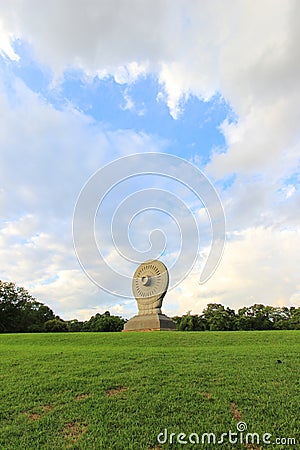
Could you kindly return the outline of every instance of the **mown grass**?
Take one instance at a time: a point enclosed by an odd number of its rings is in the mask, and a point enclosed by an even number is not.
[[[219,448],[223,449],[300,448],[298,419],[300,384],[299,331],[277,331],[273,332],[163,332],[141,333],[68,333],[0,335],[1,369],[1,425],[0,448],[6,450],[23,449],[86,449],[125,450]],[[297,438],[296,446],[277,445],[215,444],[158,444],[157,435],[167,429],[169,433],[199,433],[216,433],[217,437],[230,430],[237,431],[236,424],[241,421],[246,422],[249,433],[272,434],[271,443],[275,438]]]

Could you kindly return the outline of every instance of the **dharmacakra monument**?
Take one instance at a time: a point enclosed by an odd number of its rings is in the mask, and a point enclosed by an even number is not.
[[[167,316],[161,313],[162,302],[168,288],[169,282],[169,276],[167,268],[161,261],[155,260],[150,260],[141,264],[136,270],[133,276],[132,287],[133,293],[138,305],[138,314],[129,320],[124,326],[124,331],[167,331],[176,330],[176,324]]]

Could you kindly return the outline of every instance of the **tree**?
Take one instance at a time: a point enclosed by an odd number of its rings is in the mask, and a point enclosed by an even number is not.
[[[71,320],[67,321],[68,326],[68,330],[72,332],[78,332],[83,331],[83,328],[84,322],[81,322],[76,319]]]
[[[290,322],[290,327],[291,329],[300,330],[300,307],[296,308],[295,307],[291,307],[290,310],[291,315]]]
[[[206,329],[206,325],[205,321],[202,316],[196,315],[187,314],[183,316],[176,322],[177,324],[177,329],[180,331],[203,331]]]
[[[111,316],[108,310],[103,314],[96,313],[96,315],[91,317],[89,321],[85,322],[82,329],[83,331],[87,331],[102,332],[102,331],[111,332],[122,331],[124,326],[125,320],[118,316]]]
[[[44,328],[46,332],[67,332],[68,330],[68,324],[60,319],[56,319],[49,320],[44,324]]]
[[[274,308],[260,304],[255,304],[249,307],[245,307],[238,310],[238,328],[242,330],[269,330],[274,328],[274,318],[272,321],[272,316]]]
[[[21,332],[42,331],[45,321],[55,318],[53,311],[48,307],[39,302],[27,292],[24,288],[15,286],[16,283],[0,281],[0,332]]]
[[[268,307],[268,315],[273,329],[290,329],[291,325],[290,323],[291,315],[290,309],[287,307]]]
[[[236,329],[236,318],[235,311],[227,307],[226,309],[222,304],[209,303],[203,311],[202,317],[206,322],[209,330],[219,331],[234,330]]]

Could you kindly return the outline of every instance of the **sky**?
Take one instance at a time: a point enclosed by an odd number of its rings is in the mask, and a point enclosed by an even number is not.
[[[300,3],[296,0],[238,0],[227,2],[220,0],[44,0],[0,0],[0,279],[21,285],[64,319],[86,320],[96,313],[107,311],[128,318],[137,313],[129,282],[138,262],[129,255],[137,251],[142,262],[145,256],[158,256],[169,268],[171,280],[180,280],[167,292],[162,309],[167,315],[200,314],[208,303],[221,303],[234,309],[259,303],[276,306],[300,306],[300,130],[299,126],[300,108]],[[202,200],[187,188],[198,178],[185,180],[185,165],[192,163],[220,199],[226,221],[226,243],[222,257],[207,282],[200,284],[199,278],[213,243],[207,193],[202,191]],[[82,238],[80,251],[73,246],[74,215],[80,194],[94,179],[98,180],[81,209],[82,221],[75,224]],[[93,211],[93,223],[97,248],[111,271],[102,270],[90,240],[85,212],[96,199],[99,204]],[[124,174],[131,165],[131,154],[139,158],[140,175],[124,180]],[[113,187],[102,203],[98,193],[114,179],[123,181]],[[148,152],[155,156],[157,173],[146,174]],[[117,283],[116,273],[123,275],[124,286]],[[187,269],[184,275],[176,276],[180,266]],[[121,158],[124,164],[110,166]],[[193,234],[194,221],[199,235]],[[171,163],[163,164],[165,154]]]

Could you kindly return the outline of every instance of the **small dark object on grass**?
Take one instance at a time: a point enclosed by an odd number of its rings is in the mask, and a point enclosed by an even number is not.
[[[282,361],[278,359],[277,362],[279,364],[283,363],[282,362]]]

